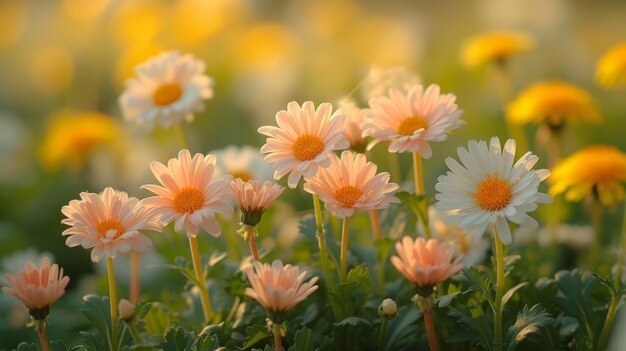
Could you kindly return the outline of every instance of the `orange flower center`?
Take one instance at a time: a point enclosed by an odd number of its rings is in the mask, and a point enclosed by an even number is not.
[[[351,208],[358,200],[363,194],[361,190],[355,187],[349,185],[343,187],[339,189],[335,192],[335,197],[337,201],[347,208]]]
[[[235,179],[240,179],[244,182],[246,182],[252,179],[252,174],[249,172],[245,170],[237,170],[232,172],[231,171],[231,176]]]
[[[487,211],[497,211],[503,209],[508,205],[512,197],[512,187],[508,182],[499,178],[495,175],[487,176],[487,177],[477,185],[476,190],[472,195],[476,201],[476,204]]]
[[[299,161],[308,161],[313,159],[323,151],[325,146],[323,140],[316,136],[307,134],[303,134],[298,137],[294,143],[292,147],[294,158]]]
[[[170,104],[174,102],[179,99],[182,94],[182,90],[180,86],[176,83],[166,83],[161,85],[155,90],[153,94],[152,99],[155,104],[159,106],[165,106]]]
[[[412,135],[417,130],[428,127],[428,121],[423,118],[419,116],[413,116],[404,119],[397,128],[397,133],[401,135],[407,136]]]
[[[197,210],[203,207],[204,201],[205,200],[204,195],[202,192],[195,188],[185,188],[180,190],[174,199],[174,208],[177,212],[182,213],[192,213]]]
[[[125,232],[125,229],[119,220],[115,219],[107,219],[97,224],[96,229],[101,236],[102,237],[106,237],[106,233],[111,230],[115,230],[116,234],[115,233],[115,238],[117,238]]]

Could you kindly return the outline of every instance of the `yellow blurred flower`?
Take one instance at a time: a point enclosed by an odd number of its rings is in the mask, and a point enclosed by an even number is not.
[[[296,58],[300,51],[298,48],[299,40],[288,28],[282,25],[274,23],[260,23],[245,31],[237,43],[234,56],[244,68],[256,70],[261,70],[278,65],[283,65]]]
[[[527,34],[503,31],[495,31],[482,34],[472,38],[464,45],[461,55],[463,63],[469,67],[475,67],[494,62],[503,62],[511,56],[523,52],[529,51],[534,45],[533,39]]]
[[[559,127],[567,120],[580,120],[586,122],[598,122],[602,119],[600,113],[594,101],[588,92],[572,84],[560,81],[552,81],[538,83],[531,86],[524,91],[512,102],[507,107],[507,117],[510,122],[518,124],[539,123],[545,122],[552,127]]]
[[[144,0],[140,1],[124,1],[119,7],[115,13],[110,24],[116,39],[121,43],[129,45],[144,45],[150,42],[157,37],[166,21],[167,8],[164,0]]]
[[[620,85],[626,85],[626,42],[624,42],[615,46],[603,55],[598,62],[596,73],[596,82],[604,88],[613,88]]]
[[[13,0],[11,1],[0,1],[0,48],[16,43],[19,39],[24,31],[26,20],[27,10],[26,5],[26,1],[22,0]]]
[[[579,201],[593,193],[597,196],[603,205],[608,206],[618,203],[624,199],[624,192],[623,183],[626,179],[626,154],[615,147],[606,145],[595,145],[584,148],[558,163],[548,181],[551,186],[548,193],[553,196],[564,193],[567,201]]]
[[[74,74],[74,59],[69,50],[62,46],[53,45],[40,48],[35,53],[31,63],[31,77],[36,88],[46,95],[53,95],[62,91],[70,85]]]
[[[109,4],[111,0],[91,0],[87,1],[81,0],[63,0],[62,5],[66,13],[73,19],[80,21],[87,21],[92,20],[104,11]]]
[[[53,114],[46,129],[46,133],[42,141],[40,152],[40,157],[43,167],[53,171],[66,164],[73,168],[80,168],[91,153],[101,148],[107,148],[120,153],[122,145],[122,133],[117,122],[107,115],[97,112],[60,111]]]

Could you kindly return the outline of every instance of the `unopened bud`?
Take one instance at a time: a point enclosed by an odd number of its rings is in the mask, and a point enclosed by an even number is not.
[[[387,319],[391,319],[396,317],[397,315],[397,305],[395,301],[391,299],[387,298],[382,301],[379,307],[378,311],[380,316]]]
[[[135,305],[133,304],[129,301],[125,299],[121,299],[118,305],[118,309],[120,318],[125,321],[129,321],[133,319],[135,314]]]

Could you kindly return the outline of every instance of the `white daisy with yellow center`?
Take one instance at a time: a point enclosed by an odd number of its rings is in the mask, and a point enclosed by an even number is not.
[[[201,112],[204,108],[203,100],[213,98],[213,79],[204,74],[205,63],[188,54],[181,56],[177,51],[170,51],[158,55],[139,65],[135,69],[136,76],[126,82],[126,88],[120,97],[119,101],[124,118],[152,128],[156,125],[167,127],[177,124],[184,120],[190,122],[194,120],[194,113]]]
[[[493,225],[503,244],[508,244],[512,241],[508,220],[521,226],[517,229],[532,230],[538,227],[538,222],[526,213],[536,210],[538,203],[550,203],[552,199],[547,195],[538,191],[539,184],[550,175],[549,169],[532,170],[538,160],[537,156],[528,151],[514,164],[516,142],[511,139],[506,142],[502,150],[499,138],[493,137],[488,146],[485,141],[470,141],[467,149],[459,146],[458,153],[462,165],[451,157],[447,158],[446,163],[451,170],[446,175],[440,176],[437,184],[436,207],[440,210],[449,211],[448,222],[457,225],[466,232],[482,235],[489,225]]]

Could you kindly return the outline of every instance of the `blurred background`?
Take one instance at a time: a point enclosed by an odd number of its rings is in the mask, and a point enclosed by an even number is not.
[[[470,69],[462,64],[459,53],[469,38],[486,31],[503,29],[527,33],[535,39],[535,49],[513,58],[508,67],[515,95],[533,82],[560,78],[588,90],[600,107],[604,121],[600,126],[574,125],[563,151],[564,156],[589,143],[608,143],[626,149],[623,129],[626,107],[625,90],[604,91],[593,82],[597,59],[608,49],[626,38],[626,1],[507,0],[447,1],[418,1],[292,0],[288,1],[234,0],[129,1],[113,0],[1,0],[0,5],[0,258],[0,272],[18,269],[25,258],[37,256],[41,251],[49,252],[71,277],[72,290],[92,292],[94,282],[89,278],[95,269],[86,250],[68,248],[64,244],[61,208],[82,191],[99,192],[109,185],[141,197],[149,195],[138,187],[153,180],[148,165],[151,160],[164,161],[176,155],[179,145],[169,129],[144,130],[122,120],[117,100],[135,65],[164,50],[177,50],[193,54],[207,63],[206,73],[215,79],[215,96],[192,124],[185,125],[193,151],[205,153],[231,145],[261,146],[265,141],[256,131],[261,125],[274,124],[274,115],[291,101],[336,102],[349,95],[363,106],[378,87],[371,79],[360,85],[364,79],[392,69],[400,79],[440,84],[443,92],[453,92],[468,124],[451,135],[450,142],[433,144],[434,156],[425,163],[427,188],[432,190],[437,176],[445,171],[443,160],[470,139],[486,139],[494,135],[506,137],[501,98],[489,67]],[[11,315],[10,324],[0,323],[0,339],[18,330],[15,340],[30,330],[18,328],[26,319],[4,293],[0,295],[0,321]],[[299,190],[286,192],[284,200],[297,212],[310,206]],[[410,173],[410,155],[400,155],[401,171]],[[385,160],[385,147],[377,146],[372,153],[374,160]],[[537,127],[527,127],[528,140],[532,146]]]

